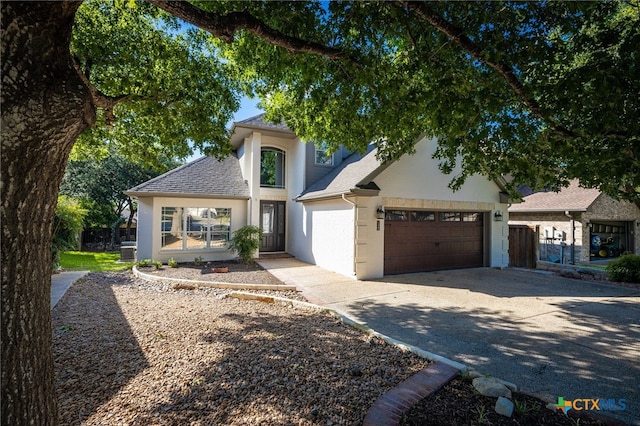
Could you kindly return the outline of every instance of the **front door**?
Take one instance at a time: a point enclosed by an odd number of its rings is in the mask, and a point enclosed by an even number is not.
[[[261,205],[260,226],[263,231],[263,235],[260,250],[262,252],[276,252],[285,250],[285,201],[261,201]]]

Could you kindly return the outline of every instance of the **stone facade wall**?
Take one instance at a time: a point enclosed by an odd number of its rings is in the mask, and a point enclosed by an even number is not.
[[[596,200],[587,210],[583,215],[585,222],[595,223],[600,222],[625,222],[627,223],[631,245],[626,249],[640,255],[640,208],[632,203],[622,201],[618,201],[606,195],[602,194]],[[589,244],[589,234],[585,238],[586,243]]]
[[[584,258],[583,241],[584,227],[581,221],[581,215],[574,213],[572,217],[568,217],[563,213],[525,213],[509,212],[509,225],[526,225],[534,229],[538,228],[539,232],[538,247],[538,259],[545,261],[557,261],[561,263],[572,263],[572,248],[575,262],[580,262]],[[588,261],[588,245],[586,248],[586,261]],[[572,219],[575,229],[572,228]]]
[[[539,227],[539,260],[548,261],[558,260],[564,263],[571,263],[571,256],[572,244],[576,263],[585,263],[590,261],[590,223],[602,223],[621,222],[625,224],[627,228],[631,244],[627,249],[640,255],[640,209],[634,204],[615,200],[603,194],[599,196],[586,212],[571,212],[570,217],[560,212],[538,213],[516,212],[509,212],[509,224],[518,225],[526,225],[534,228]],[[551,237],[550,232],[554,228],[557,234]],[[562,241],[567,245],[562,249]],[[564,233],[558,235],[557,230]],[[572,218],[574,227],[572,231]]]

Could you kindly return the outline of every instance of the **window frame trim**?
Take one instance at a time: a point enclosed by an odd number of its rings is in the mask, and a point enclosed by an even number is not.
[[[314,142],[314,165],[318,166],[327,167],[333,167],[334,165],[334,154],[333,152],[330,156],[327,152],[329,150],[326,148],[318,147]],[[330,163],[319,163],[318,160],[318,153],[319,151],[324,152],[326,156],[330,159]],[[320,145],[325,146],[327,146],[326,145],[325,141]]]
[[[228,236],[227,243],[232,235],[233,212],[233,207],[195,207],[191,205],[187,206],[163,205],[160,208],[160,252],[165,253],[186,253],[209,252],[220,252],[228,250],[228,244],[222,247],[211,247],[211,237],[213,224],[210,215],[207,216],[207,227],[209,228],[206,232],[205,247],[197,248],[188,248],[188,243],[187,238],[188,234],[194,232],[187,229],[187,215],[184,214],[186,209],[203,209],[201,210],[223,209],[228,211],[229,221],[228,229],[226,232]],[[163,245],[163,237],[168,234],[171,234],[171,231],[163,231],[163,226],[165,213],[163,209],[183,209],[181,216],[181,225],[182,229],[180,230],[182,246],[181,248],[165,248]]]
[[[261,146],[260,150],[259,175],[259,187],[262,188],[282,190],[287,188],[287,171],[288,167],[287,162],[287,152],[283,149],[276,146],[269,146]],[[262,157],[264,151],[269,151],[283,154],[283,159],[282,163],[283,167],[282,178],[282,186],[263,184],[262,181]]]

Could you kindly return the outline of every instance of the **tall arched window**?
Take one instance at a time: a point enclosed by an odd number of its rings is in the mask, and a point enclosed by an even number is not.
[[[260,183],[260,187],[281,188],[285,188],[285,153],[281,149],[267,147],[261,149],[261,160]]]

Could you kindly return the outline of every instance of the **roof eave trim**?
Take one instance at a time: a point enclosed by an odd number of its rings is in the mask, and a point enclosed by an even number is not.
[[[342,197],[342,195],[349,196],[364,196],[371,197],[379,195],[380,190],[365,189],[357,188],[353,188],[348,191],[344,191],[336,192],[314,196],[310,196],[306,195],[292,199],[297,202],[319,201],[331,199],[338,199]]]
[[[281,129],[273,127],[263,126],[254,125],[250,124],[234,123],[234,126],[232,128],[232,134],[235,129],[239,127],[251,130],[260,131],[271,131],[280,133],[289,134],[291,139],[295,139],[297,136],[292,130],[288,129]]]
[[[581,212],[585,212],[588,210],[585,208],[564,208],[551,209],[535,208],[525,209],[519,208],[515,210],[509,210],[509,213],[544,213],[575,212],[579,213]]]
[[[131,197],[137,198],[146,197],[157,197],[180,198],[191,198],[214,199],[223,199],[244,200],[248,200],[251,196],[237,195],[209,194],[178,193],[168,192],[148,192],[130,191],[126,191],[125,194]]]

